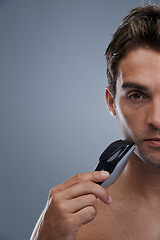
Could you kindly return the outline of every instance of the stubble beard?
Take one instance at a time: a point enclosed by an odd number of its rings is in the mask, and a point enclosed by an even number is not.
[[[135,151],[134,151],[137,156],[145,163],[150,166],[157,168],[160,168],[160,147],[154,148],[152,147],[142,146],[146,144],[139,144],[141,145],[137,145]]]

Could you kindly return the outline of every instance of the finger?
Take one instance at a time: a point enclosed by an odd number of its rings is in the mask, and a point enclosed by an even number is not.
[[[83,181],[86,181],[101,182],[108,179],[109,177],[109,173],[106,171],[93,171],[95,172],[85,173],[81,173],[77,174],[71,178],[60,184],[55,187],[54,188],[55,191],[61,191],[73,185]]]
[[[75,226],[76,225],[80,227],[83,225],[88,223],[94,219],[97,214],[97,212],[94,207],[90,206],[87,207],[82,209],[73,215],[74,219]]]
[[[71,200],[71,199],[79,197],[84,195],[93,194],[95,195],[95,197],[100,199],[105,203],[111,203],[109,202],[110,200],[109,195],[106,189],[105,189],[99,185],[94,183],[90,181],[84,181],[73,185],[66,189],[55,194],[56,201],[58,201],[60,202],[64,200]]]
[[[69,194],[71,198],[77,198],[75,197],[80,196],[88,194],[94,194],[96,198],[97,198],[101,199],[104,203],[108,203],[109,199],[109,195],[106,189],[105,189],[99,185],[94,183],[90,181],[84,181],[78,184],[74,185],[71,187],[65,190],[66,192],[66,197],[68,193],[68,196]]]
[[[97,199],[94,194],[89,194],[87,195],[82,196],[69,200],[71,201],[66,201],[62,203],[63,205],[63,212],[66,212],[75,213],[88,206],[93,206],[95,209],[97,213],[98,204],[97,206]]]

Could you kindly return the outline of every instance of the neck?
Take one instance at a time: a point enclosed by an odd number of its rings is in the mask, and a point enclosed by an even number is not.
[[[144,196],[146,198],[151,198],[155,197],[160,199],[160,167],[150,165],[141,160],[137,155],[133,154],[132,155],[130,161],[129,161],[127,166],[122,175],[122,182],[124,178],[124,182],[125,180],[126,184],[129,184],[128,189],[132,189],[137,194],[140,196]]]

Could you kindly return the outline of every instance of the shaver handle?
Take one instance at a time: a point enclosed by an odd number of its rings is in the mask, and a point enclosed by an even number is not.
[[[135,145],[133,145],[128,151],[117,164],[112,172],[111,174],[110,172],[110,176],[109,179],[108,179],[100,184],[102,187],[107,188],[112,184],[116,182],[116,181],[120,176],[129,160],[131,154],[135,148]],[[103,168],[100,170],[104,170]],[[108,170],[106,169],[105,169],[106,171]],[[96,172],[96,169],[95,170]]]

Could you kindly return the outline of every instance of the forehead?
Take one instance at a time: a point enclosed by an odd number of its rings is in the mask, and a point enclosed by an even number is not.
[[[160,86],[160,52],[147,48],[139,48],[137,49],[132,50],[123,58],[122,58],[119,64],[119,72],[117,82],[119,82],[119,84],[123,84],[125,82],[132,82],[152,88],[152,85],[159,84],[159,88]]]

